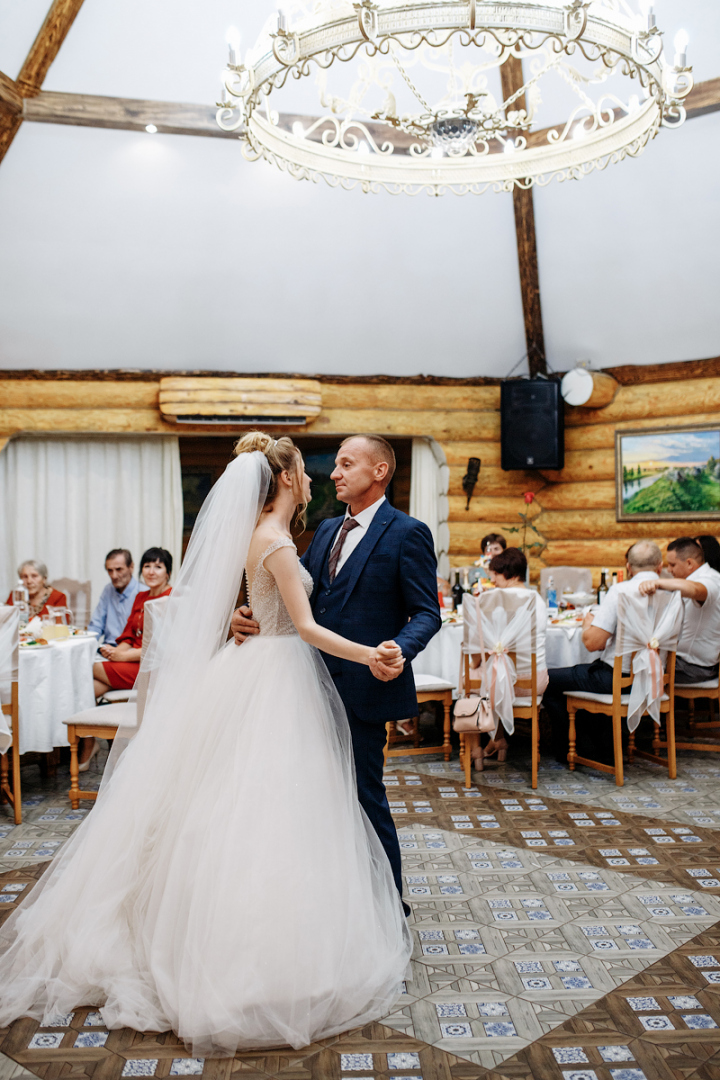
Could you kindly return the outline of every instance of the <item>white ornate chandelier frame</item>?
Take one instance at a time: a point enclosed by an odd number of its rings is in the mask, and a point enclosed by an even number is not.
[[[281,25],[260,55],[248,65],[229,64],[225,84],[232,100],[220,102],[216,119],[223,130],[238,130],[248,159],[265,158],[298,179],[325,180],[330,186],[360,187],[366,192],[464,194],[548,184],[553,179],[577,179],[641,152],[662,126],[677,127],[686,119],[683,101],[693,86],[691,70],[683,62],[670,66],[663,58],[662,36],[650,16],[646,29],[639,29],[637,17],[581,0],[566,4],[528,0],[413,0],[386,7],[365,0],[354,4],[355,14],[311,24],[293,32]],[[571,55],[578,49],[584,57],[638,82],[645,99],[630,110],[615,97],[616,108],[600,103],[594,116],[575,117],[544,132],[545,141],[529,140],[516,129],[529,126],[516,120],[499,125],[513,138],[510,154],[491,150],[491,138],[479,130],[476,142],[438,160],[427,140],[418,139],[398,153],[391,126],[378,142],[378,125],[368,126],[357,119],[323,115],[306,130],[287,130],[269,103],[270,92],[283,88],[291,76],[297,80],[310,75],[313,63],[320,68],[352,61],[362,48],[369,56],[386,55],[397,46],[410,52],[424,45],[440,49],[456,36],[462,45],[493,45],[500,65],[508,56],[549,46],[553,53]]]

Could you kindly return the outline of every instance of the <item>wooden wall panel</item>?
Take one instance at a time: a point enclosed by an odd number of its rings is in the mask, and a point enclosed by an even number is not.
[[[682,532],[720,534],[720,522],[636,523],[615,521],[615,429],[715,423],[720,400],[720,374],[679,380],[674,373],[672,381],[634,383],[628,379],[605,409],[567,409],[566,468],[555,472],[503,472],[500,466],[499,386],[326,382],[322,383],[323,411],[308,427],[267,428],[273,432],[336,439],[362,430],[396,438],[434,437],[444,450],[449,467],[450,565],[466,565],[478,558],[480,538],[488,531],[504,532],[510,544],[520,543],[520,534],[508,531],[521,523],[518,514],[527,512],[547,545],[542,557],[530,559],[533,578],[544,564],[591,566],[597,584],[601,567],[622,569],[627,546],[640,537],[654,538],[663,546]],[[179,427],[161,420],[158,408],[158,381],[149,374],[129,380],[125,372],[121,381],[88,378],[0,379],[0,450],[11,435],[22,432],[192,434],[229,439],[234,429]],[[470,456],[482,459],[478,483],[467,511],[462,482]],[[522,496],[527,490],[535,493],[535,501],[527,507]],[[699,377],[698,365],[688,364],[688,373]]]

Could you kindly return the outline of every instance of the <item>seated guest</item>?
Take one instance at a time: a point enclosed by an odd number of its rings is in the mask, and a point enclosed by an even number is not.
[[[564,691],[584,691],[602,694],[612,694],[615,634],[617,624],[618,598],[620,591],[639,591],[643,582],[659,582],[659,575],[662,568],[662,554],[658,545],[651,541],[640,541],[629,547],[626,558],[627,580],[610,587],[597,611],[588,613],[583,621],[582,640],[588,651],[600,653],[600,657],[591,663],[564,668],[550,669],[548,686],[543,698],[543,703],[552,725],[553,749],[558,761],[566,762],[569,746],[569,720]],[[587,756],[597,758],[597,751],[588,751]]]
[[[112,549],[106,557],[105,567],[110,580],[103,590],[90,622],[88,629],[97,633],[100,640],[111,646],[115,645],[128,620],[136,594],[144,589],[133,575],[134,565],[130,551],[126,549]]]
[[[507,542],[502,534],[491,533],[482,538],[481,545],[481,555],[491,559],[495,556],[501,554],[507,547]]]
[[[64,593],[54,589],[47,584],[48,570],[44,563],[37,560],[27,560],[18,567],[18,575],[27,589],[28,595],[28,615],[29,619],[36,616],[43,617],[49,615],[48,607],[67,607],[67,599]],[[12,591],[6,602],[7,606],[13,604]]]
[[[646,581],[640,587],[641,594],[648,595],[658,590],[679,592],[683,598],[683,623],[676,656],[675,681],[679,684],[690,684],[718,678],[720,651],[720,574],[705,561],[702,546],[691,537],[681,537],[668,545],[666,562],[673,577]]]
[[[503,535],[495,533],[490,533],[483,537],[481,543],[481,556],[474,564],[479,567],[478,579],[481,583],[489,581],[494,585],[494,575],[489,567],[490,562],[495,556],[499,555],[505,550],[507,545]]]
[[[171,594],[169,582],[172,569],[172,554],[160,547],[152,547],[142,555],[140,574],[147,588],[136,593],[131,612],[115,647],[105,643],[99,647],[100,653],[108,659],[104,662],[96,662],[93,667],[94,691],[97,699],[111,689],[129,689],[133,687],[139,671],[144,621],[144,605],[146,601]],[[80,771],[86,771],[98,748],[95,738],[80,739],[79,750]]]
[[[720,572],[720,545],[716,537],[709,535],[703,535],[695,538],[696,542],[700,545],[703,551],[705,562],[714,570]]]
[[[140,574],[148,589],[137,592],[126,624],[115,645],[102,644],[98,650],[108,660],[94,664],[93,671],[96,697],[100,697],[109,689],[132,689],[139,669],[144,621],[144,605],[146,601],[170,594],[171,590],[169,583],[172,569],[172,555],[161,547],[152,547],[143,554]]]
[[[529,591],[526,586],[527,558],[519,548],[508,548],[492,558],[489,568],[493,574],[496,588],[509,590],[518,595],[526,595]],[[539,593],[531,590],[535,598],[537,619],[536,664],[538,692],[542,694],[548,682],[548,677],[545,648],[545,640],[547,621],[547,609],[545,603]],[[497,751],[499,761],[505,761],[508,743],[500,727],[496,738],[489,743],[482,752],[483,757],[491,756]],[[529,678],[531,674],[531,659],[529,653],[525,655],[520,650],[516,654],[516,670],[519,678]],[[481,663],[482,659],[480,654],[471,656],[471,666],[476,669]],[[519,688],[516,696],[529,696],[531,691]]]

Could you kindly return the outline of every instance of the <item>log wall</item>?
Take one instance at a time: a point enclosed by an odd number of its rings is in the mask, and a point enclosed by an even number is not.
[[[648,369],[621,369],[625,382],[605,408],[573,408],[566,411],[566,467],[560,472],[503,472],[500,467],[500,385],[389,383],[322,379],[322,412],[310,425],[271,431],[337,437],[362,430],[397,437],[433,436],[444,449],[450,470],[449,511],[451,564],[464,565],[478,557],[480,537],[491,530],[505,533],[509,543],[518,543],[520,534],[508,531],[521,525],[518,513],[526,510],[547,545],[541,558],[530,561],[534,577],[542,565],[592,566],[597,580],[601,566],[623,568],[625,549],[636,539],[649,536],[664,545],[682,531],[720,533],[720,522],[630,523],[616,522],[614,438],[617,429],[717,422],[720,405],[720,372],[704,378],[696,363],[687,365],[689,378],[680,378],[675,366],[654,368],[654,381],[637,382]],[[106,376],[25,378],[14,375],[0,380],[0,451],[8,438],[20,433],[230,435],[234,428],[209,429],[168,423],[161,418],[158,405],[158,374],[125,373],[116,381]],[[482,460],[479,481],[468,511],[461,483],[470,456]],[[522,497],[527,490],[535,493],[535,501],[527,508]]]

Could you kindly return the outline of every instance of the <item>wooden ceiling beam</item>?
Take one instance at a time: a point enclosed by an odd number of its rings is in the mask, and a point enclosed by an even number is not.
[[[41,91],[35,95],[21,98],[23,121],[141,131],[149,124],[155,124],[159,133],[192,135],[217,138],[237,138],[237,133],[223,131],[216,123],[217,106],[210,104],[186,104],[140,99],[117,98],[93,95]],[[720,110],[720,78],[697,85],[690,95],[686,104],[689,118]],[[18,85],[0,73],[0,107],[5,103],[17,103],[17,96],[20,92]],[[280,125],[290,130],[294,121],[300,121],[306,128],[318,118],[297,114],[281,114]],[[533,147],[546,143],[549,130],[562,130],[562,124],[526,134],[529,146]],[[370,122],[367,127],[381,140],[385,130],[383,125]],[[403,147],[402,133],[395,132],[397,146]],[[322,129],[314,136],[320,142]],[[408,145],[416,140],[406,137]]]
[[[237,139],[237,132],[224,132],[216,122],[217,107],[212,105],[189,104],[52,92],[41,92],[38,96],[24,100],[23,118],[28,121],[127,130],[144,131],[147,125],[155,125],[159,133],[180,134]]]
[[[5,109],[16,114],[22,113],[23,107],[23,99],[22,94],[15,81],[0,71],[0,102]]]
[[[25,99],[38,95],[45,78],[82,5],[83,0],[54,0],[40,30],[34,41],[16,80],[3,76],[0,80],[0,160],[1,162],[21,125],[23,118],[21,107]]]
[[[531,377],[547,373],[540,295],[536,237],[534,218],[534,204],[532,188],[519,188],[513,188],[513,200],[520,281],[528,362]],[[505,101],[516,93],[524,84],[522,60],[510,55],[500,68],[503,97]],[[512,108],[518,110],[526,110],[524,93],[514,101]]]

